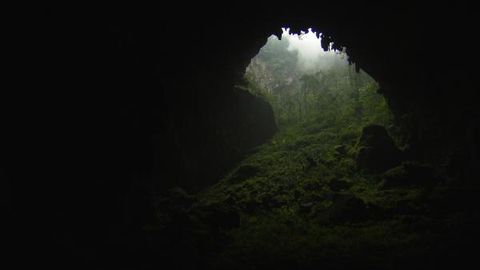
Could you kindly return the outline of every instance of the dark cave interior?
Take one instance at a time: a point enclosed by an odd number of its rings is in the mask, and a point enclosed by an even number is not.
[[[50,7],[42,9],[41,18],[27,25],[21,48],[29,51],[29,69],[34,70],[27,83],[31,90],[7,92],[3,108],[6,113],[6,145],[2,160],[2,176],[8,180],[6,200],[10,230],[7,243],[22,259],[30,251],[40,257],[38,261],[53,265],[89,267],[104,269],[116,268],[151,269],[174,263],[176,269],[212,269],[208,260],[190,258],[196,253],[187,245],[176,245],[158,238],[168,237],[156,234],[145,240],[144,227],[153,219],[154,206],[147,195],[163,193],[174,187],[180,187],[188,193],[195,194],[215,184],[254,148],[267,142],[277,130],[271,109],[267,103],[247,92],[234,90],[249,63],[272,33],[281,34],[280,28],[287,25],[295,31],[315,27],[334,39],[335,44],[347,46],[350,59],[377,80],[398,125],[408,137],[408,158],[439,165],[451,191],[440,204],[454,214],[461,213],[466,217],[450,227],[458,241],[449,245],[448,230],[439,242],[446,241],[446,251],[433,250],[427,259],[415,254],[405,258],[411,262],[395,265],[357,265],[326,263],[332,269],[394,269],[462,266],[475,261],[473,243],[478,243],[478,208],[480,137],[476,67],[478,59],[474,12],[466,6],[444,4],[438,6],[370,4],[300,6],[277,5],[265,7],[240,2],[235,4],[176,7],[170,6],[140,7],[122,6],[94,8]],[[279,259],[279,265],[265,265],[261,268],[292,269],[299,266]],[[188,234],[176,232],[182,237],[170,241],[188,241]],[[231,221],[221,216],[211,218],[218,222]],[[324,38],[324,48],[332,40]],[[163,243],[156,247],[151,241]]]

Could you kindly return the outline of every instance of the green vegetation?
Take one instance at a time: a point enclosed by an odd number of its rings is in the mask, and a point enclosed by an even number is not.
[[[159,227],[175,227],[174,217],[186,215],[190,218],[180,218],[182,226],[191,226],[199,253],[207,259],[208,268],[235,269],[302,269],[323,266],[327,269],[365,269],[397,269],[396,264],[413,265],[419,257],[428,265],[428,251],[433,245],[439,250],[446,246],[433,241],[455,221],[450,215],[432,215],[432,187],[436,180],[430,167],[412,162],[404,162],[389,170],[367,174],[358,169],[356,164],[363,127],[373,124],[386,127],[391,132],[392,117],[384,98],[377,93],[379,85],[364,72],[357,73],[347,62],[309,73],[298,68],[296,54],[287,50],[289,43],[272,37],[247,70],[245,88],[271,102],[280,130],[269,142],[257,148],[217,184],[198,194],[190,207],[170,215],[170,221],[157,221]],[[192,200],[185,195],[186,202]]]
[[[321,50],[318,60],[312,62],[306,69],[298,59],[298,51],[289,50],[288,40],[285,36],[279,40],[273,35],[251,62],[245,75],[245,88],[254,94],[263,97],[272,105],[278,124],[281,128],[288,127],[292,124],[305,121],[319,125],[330,126],[359,126],[370,123],[385,125],[391,124],[391,116],[384,98],[376,92],[379,86],[369,75],[362,71],[356,72],[354,65],[349,65],[346,53],[332,50],[326,51]]]
[[[263,97],[272,105],[280,130],[270,142],[258,148],[255,153],[245,158],[225,179],[200,195],[200,204],[224,204],[241,213],[239,226],[225,233],[233,242],[218,255],[220,265],[233,262],[229,267],[250,265],[259,268],[275,265],[286,267],[320,265],[329,266],[328,260],[334,258],[336,267],[343,256],[350,258],[348,264],[375,265],[379,262],[394,261],[392,250],[398,251],[407,246],[414,247],[419,241],[417,233],[405,228],[405,224],[397,217],[374,221],[386,213],[393,212],[405,200],[416,208],[423,191],[416,189],[401,192],[381,190],[381,176],[360,174],[355,168],[356,147],[363,128],[371,123],[389,127],[392,123],[392,117],[384,98],[378,94],[378,84],[364,72],[357,73],[351,65],[339,58],[346,56],[337,53],[339,60],[335,65],[309,73],[298,67],[295,53],[288,51],[287,41],[272,38],[253,61],[246,74],[246,88],[256,95]]]

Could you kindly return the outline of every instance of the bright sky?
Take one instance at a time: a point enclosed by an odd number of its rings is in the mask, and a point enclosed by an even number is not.
[[[299,65],[306,70],[321,69],[325,69],[331,66],[334,61],[338,61],[340,58],[346,58],[344,53],[341,52],[332,48],[333,44],[331,42],[328,49],[324,50],[321,45],[322,33],[317,34],[310,27],[307,32],[301,31],[301,34],[291,34],[289,28],[282,28],[283,33],[281,38],[289,41],[288,51],[298,51]]]

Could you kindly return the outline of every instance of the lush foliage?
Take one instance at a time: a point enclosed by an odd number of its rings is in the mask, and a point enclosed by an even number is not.
[[[389,112],[385,101],[382,96],[376,93],[378,86],[374,80],[363,71],[356,72],[354,65],[349,65],[346,53],[330,50],[319,56],[315,66],[305,69],[298,60],[298,52],[287,49],[289,40],[285,38],[279,39],[272,36],[256,57],[252,59],[245,75],[246,86],[251,92],[268,100],[273,107],[279,127],[285,127],[291,123],[315,119],[320,122],[327,122],[331,125],[343,125],[347,122],[356,122],[360,124],[371,123],[386,125],[391,121]]]
[[[270,38],[269,42],[253,60],[246,74],[246,88],[270,102],[281,129],[269,142],[253,150],[221,181],[192,198],[177,191],[170,199],[175,207],[159,214],[155,229],[167,234],[169,229],[175,233],[177,227],[185,227],[193,240],[181,251],[192,250],[209,269],[344,269],[356,269],[360,264],[367,269],[396,269],[398,262],[407,267],[418,266],[419,261],[428,266],[428,253],[433,246],[441,253],[444,247],[456,241],[457,235],[453,234],[443,242],[434,240],[464,217],[451,216],[442,205],[441,197],[451,191],[434,190],[431,185],[437,180],[428,167],[411,162],[406,162],[383,173],[365,174],[357,170],[355,161],[357,156],[362,128],[369,124],[391,126],[392,118],[384,98],[377,93],[378,84],[365,73],[357,73],[344,59],[338,58],[338,64],[308,72],[298,66],[296,53],[289,51],[287,41]],[[188,205],[185,209],[177,205]]]

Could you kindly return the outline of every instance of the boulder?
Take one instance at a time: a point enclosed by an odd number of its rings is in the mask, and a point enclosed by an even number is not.
[[[299,204],[299,212],[302,213],[309,213],[311,210],[314,205],[315,207],[316,202],[311,201],[309,202],[303,202]]]
[[[357,145],[358,151],[356,159],[356,165],[358,169],[370,173],[381,173],[399,164],[402,158],[402,153],[396,146],[392,138],[388,134],[385,128],[379,125],[370,125],[362,129],[362,134]]]
[[[256,175],[259,171],[260,170],[256,167],[251,165],[242,165],[241,167],[237,169],[235,173],[231,176],[230,180],[234,182],[236,182],[244,180],[252,177]]]
[[[358,198],[353,195],[347,194],[337,194],[334,199],[333,203],[330,209],[329,217],[331,221],[336,222],[351,222],[358,221],[366,217],[366,208],[365,204],[362,200]]]
[[[429,186],[435,182],[435,178],[433,173],[433,169],[427,166],[419,164],[412,162],[403,162],[402,164],[389,170],[382,175],[383,179],[381,189],[387,189],[403,187],[416,186]]]
[[[351,183],[345,179],[344,178],[340,179],[334,178],[329,182],[329,186],[331,190],[336,192],[349,189],[351,187]]]

